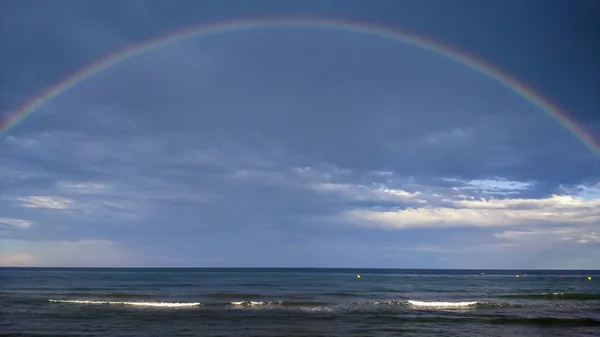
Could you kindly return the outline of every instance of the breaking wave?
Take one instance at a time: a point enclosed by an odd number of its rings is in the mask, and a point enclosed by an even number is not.
[[[229,303],[234,306],[241,306],[245,307],[254,306],[278,305],[280,305],[284,302],[280,301],[270,301],[266,302],[260,301],[233,301]]]
[[[83,300],[69,300],[49,299],[50,302],[65,303],[79,304],[96,305],[124,305],[128,306],[149,307],[179,308],[180,307],[194,307],[202,305],[200,302],[185,303],[167,302],[138,302],[116,301],[105,301]]]
[[[273,307],[299,307],[310,306],[314,307],[323,306],[330,306],[335,304],[324,302],[311,302],[289,301],[232,301],[229,305],[240,307],[257,307],[259,306],[264,307],[268,306]]]
[[[502,307],[521,307],[517,304],[472,301],[466,302],[444,302],[408,300],[409,301],[372,301],[358,302],[338,303],[316,302],[278,301],[230,301],[228,306],[236,308],[257,309],[274,308],[295,307],[305,311],[354,311],[401,308],[412,309],[425,309],[436,310],[459,309],[466,309]]]
[[[212,308],[251,309],[298,309],[304,311],[316,312],[323,311],[359,311],[409,309],[444,310],[460,309],[464,310],[500,307],[518,307],[521,305],[504,303],[467,301],[455,302],[423,301],[414,300],[402,301],[365,301],[359,302],[337,303],[308,301],[283,301],[279,300],[261,301],[246,300],[225,302],[168,302],[146,301],[116,301],[69,299],[49,299],[50,302],[88,305],[118,305],[144,307],[160,307],[167,308],[190,307],[197,307],[202,305],[206,309]]]
[[[475,301],[465,302],[433,302],[435,301],[429,302],[423,301],[409,300],[408,303],[409,304],[413,306],[421,307],[444,308],[461,308],[473,306],[474,306],[480,303]]]

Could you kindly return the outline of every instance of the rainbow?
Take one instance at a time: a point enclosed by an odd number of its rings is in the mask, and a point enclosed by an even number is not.
[[[529,101],[565,128],[596,155],[600,156],[600,141],[598,141],[565,112],[533,89],[520,82],[515,78],[474,57],[442,43],[408,32],[361,22],[324,18],[309,18],[299,17],[279,18],[264,18],[224,21],[187,28],[153,38],[138,44],[133,45],[109,55],[79,70],[68,77],[58,81],[39,95],[9,114],[0,124],[0,138],[42,106],[84,80],[127,60],[152,51],[184,40],[218,34],[262,28],[295,27],[306,27],[353,32],[391,40],[411,45],[443,56],[469,67],[494,80]]]

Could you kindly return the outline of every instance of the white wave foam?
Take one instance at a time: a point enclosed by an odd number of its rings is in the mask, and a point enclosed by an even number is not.
[[[370,305],[376,305],[395,306],[402,305],[406,306],[408,303],[409,302],[400,301],[387,300],[383,301],[379,301],[365,302],[365,304]]]
[[[265,302],[255,301],[232,301],[231,304],[235,306],[254,306],[267,304]]]
[[[335,308],[327,306],[318,306],[314,307],[302,306],[297,308],[302,311],[317,313],[318,312],[335,312],[336,310]]]
[[[184,303],[164,302],[136,302],[114,301],[105,301],[83,300],[63,300],[49,299],[50,302],[66,303],[81,304],[104,305],[108,304],[111,305],[127,305],[131,306],[152,307],[192,307],[201,305],[201,302]]]
[[[243,307],[252,306],[259,306],[276,305],[280,305],[284,302],[280,301],[270,301],[266,302],[258,301],[234,301],[229,303],[232,305],[237,306],[245,306]]]
[[[427,307],[450,308],[462,308],[472,306],[477,304],[478,302],[473,301],[467,302],[432,302],[420,301],[410,300],[407,302],[411,305],[421,307]]]

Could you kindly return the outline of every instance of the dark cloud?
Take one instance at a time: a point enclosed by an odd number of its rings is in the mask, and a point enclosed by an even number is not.
[[[471,68],[414,47],[364,35],[329,30],[288,28],[237,32],[181,42],[128,60],[85,80],[49,101],[28,119],[7,134],[0,144],[1,218],[9,252],[22,261],[39,257],[52,241],[61,241],[66,253],[87,246],[100,253],[124,242],[116,252],[139,265],[244,265],[395,266],[400,258],[409,266],[481,266],[486,260],[498,266],[508,265],[508,260],[494,258],[500,251],[524,252],[537,262],[548,248],[541,243],[530,249],[514,239],[518,234],[499,235],[515,226],[509,212],[548,245],[556,244],[556,233],[547,231],[573,229],[573,239],[564,245],[563,267],[582,254],[581,245],[594,245],[590,225],[600,176],[600,160],[571,134],[528,101]],[[20,34],[3,31],[0,35],[12,47],[21,39],[33,42],[26,57],[19,57],[21,48],[11,47],[0,63],[3,95],[19,102],[24,92],[35,92],[40,83],[50,83],[86,63],[135,40],[191,22],[200,17],[193,9],[184,15],[178,5],[167,8],[156,2],[97,3],[80,2],[70,8],[40,17],[47,4],[38,3],[37,12],[26,6],[12,5],[6,27]],[[378,225],[363,215],[399,213]],[[555,207],[568,210],[545,222],[538,218]],[[408,208],[421,214],[408,225],[402,225]],[[588,122],[585,112],[595,105],[588,103],[576,117]],[[223,10],[209,6],[215,19],[223,16]],[[551,194],[572,194],[570,199],[552,199]],[[434,216],[447,213],[451,227]],[[23,220],[32,223],[28,228],[16,228]],[[71,261],[59,254],[52,259]],[[593,265],[582,257],[580,265]],[[48,54],[44,61],[34,55]]]

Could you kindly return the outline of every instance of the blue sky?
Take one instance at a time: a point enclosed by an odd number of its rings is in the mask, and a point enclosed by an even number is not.
[[[411,46],[366,35],[312,28],[276,28],[237,32],[184,41],[129,60],[84,81],[40,108],[36,113],[5,135],[0,144],[0,265],[69,266],[266,266],[439,268],[600,268],[600,159],[541,110],[498,83],[465,66]],[[1,1],[0,115],[5,116],[57,80],[122,47],[190,25],[257,16],[304,15],[356,20],[417,32],[476,56],[520,79],[560,105],[593,134],[600,135],[600,81],[599,8],[595,1],[354,1],[253,2],[235,1],[204,2],[124,1]]]

